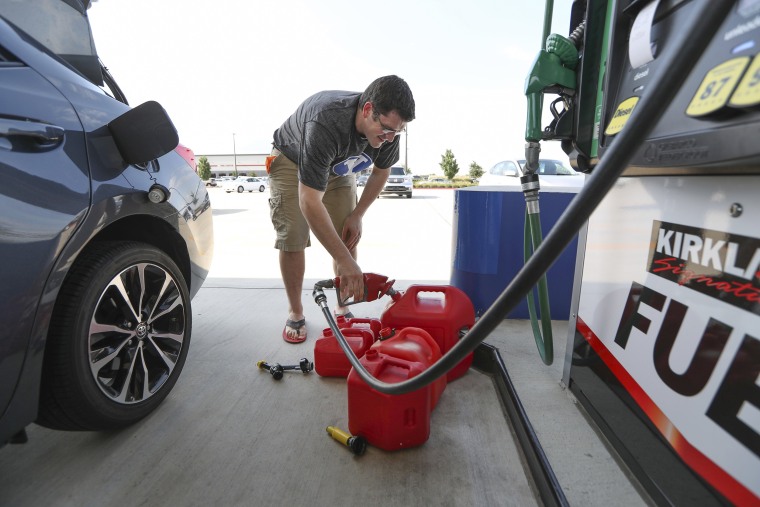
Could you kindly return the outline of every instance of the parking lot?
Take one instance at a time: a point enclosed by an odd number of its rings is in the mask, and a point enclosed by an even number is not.
[[[451,271],[451,238],[454,192],[450,190],[417,190],[412,200],[393,195],[379,198],[370,208],[363,220],[363,234],[359,249],[359,264],[365,272],[379,273],[398,280],[431,281],[447,284]],[[273,248],[275,237],[269,217],[268,193],[227,193],[217,187],[210,190],[215,219],[215,236],[217,240],[212,269],[208,278],[215,279],[241,278],[272,279],[276,285],[280,277],[277,262],[277,251]],[[316,239],[312,238],[312,246],[307,250],[306,279],[318,280],[332,277],[331,258]]]
[[[170,397],[148,418],[122,431],[104,433],[51,431],[34,425],[28,428],[29,443],[0,448],[0,506],[260,505],[271,503],[329,505],[539,505],[489,376],[473,370],[448,386],[431,417],[431,438],[420,447],[390,453],[370,447],[364,456],[356,457],[325,434],[328,424],[347,430],[346,381],[291,371],[279,382],[254,366],[259,359],[291,365],[303,357],[313,358],[313,344],[326,324],[310,294],[314,281],[332,277],[330,258],[318,243],[308,250],[304,303],[310,339],[298,346],[284,343],[280,335],[287,311],[268,214],[267,193],[230,193],[210,188],[215,230],[215,257],[209,277],[193,303],[193,340],[183,373]],[[543,367],[524,321],[505,321],[487,340],[499,348],[571,505],[642,504],[638,495],[560,384],[567,322],[555,322],[555,363],[549,368]],[[450,276],[454,192],[450,190],[417,190],[413,199],[390,197],[378,199],[366,215],[359,258],[362,269],[396,278],[399,290],[413,283],[447,284]],[[388,301],[382,300],[355,306],[355,314],[378,317]]]

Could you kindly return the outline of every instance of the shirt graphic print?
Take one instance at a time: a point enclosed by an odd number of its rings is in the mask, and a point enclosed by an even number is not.
[[[373,161],[366,153],[362,153],[357,156],[350,157],[336,164],[332,167],[332,171],[335,175],[344,176],[353,173],[357,173],[369,168],[372,165]]]

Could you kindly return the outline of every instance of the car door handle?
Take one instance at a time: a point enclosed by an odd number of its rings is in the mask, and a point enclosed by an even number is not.
[[[25,144],[30,143],[32,147],[37,149],[46,150],[53,148],[61,144],[64,138],[65,130],[58,126],[31,121],[19,120],[4,118],[0,118],[0,137],[4,137],[9,139],[27,140]]]

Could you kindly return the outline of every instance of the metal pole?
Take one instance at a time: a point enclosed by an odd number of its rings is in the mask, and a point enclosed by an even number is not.
[[[408,125],[406,125],[404,129],[405,137],[405,155],[404,159],[405,159],[404,165],[405,167],[405,173],[409,174],[408,159]]]
[[[232,135],[233,137],[233,147],[234,167],[234,175],[236,179],[238,176],[237,166],[236,159],[236,154],[235,139],[235,135],[234,131]]]
[[[546,40],[550,33],[551,29],[553,9],[554,0],[546,0],[544,18],[544,23],[542,36],[541,47],[542,49],[546,49]]]

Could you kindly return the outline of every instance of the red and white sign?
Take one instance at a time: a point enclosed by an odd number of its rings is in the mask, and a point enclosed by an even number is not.
[[[736,505],[760,505],[760,224],[760,180],[756,177],[690,177],[623,178],[598,208],[589,223],[577,328],[685,463]],[[738,216],[730,212],[734,203],[741,204],[745,212]]]

